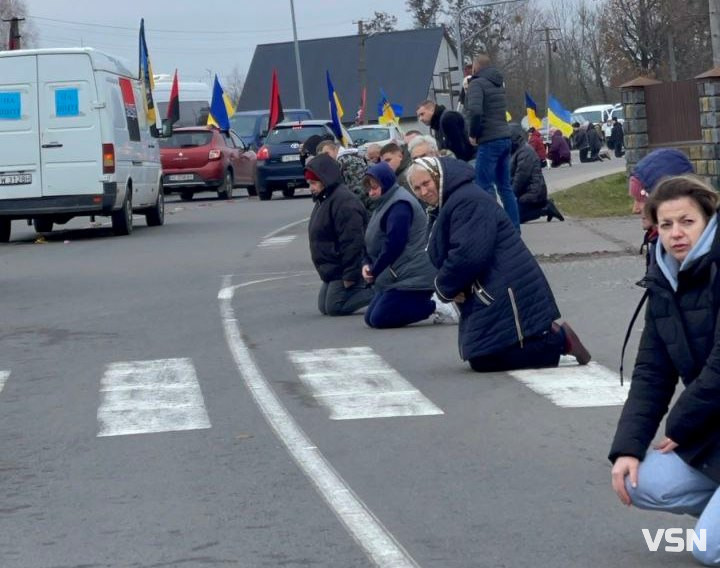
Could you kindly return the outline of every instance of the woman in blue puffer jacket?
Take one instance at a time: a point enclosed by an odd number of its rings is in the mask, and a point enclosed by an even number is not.
[[[460,308],[459,345],[461,359],[469,361],[473,370],[481,372],[557,366],[561,354],[573,354],[581,365],[589,362],[590,354],[567,323],[559,325],[553,321],[561,316],[549,285],[538,263],[523,242],[504,210],[474,182],[474,170],[465,163],[451,158],[420,158],[411,166],[408,177],[416,195],[430,206],[438,208],[437,216],[429,232],[428,252],[437,272],[434,289],[442,300],[455,303]]]

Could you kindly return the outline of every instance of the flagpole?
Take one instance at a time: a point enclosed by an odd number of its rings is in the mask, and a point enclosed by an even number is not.
[[[294,44],[295,58],[297,71],[299,90],[300,108],[306,108],[305,102],[303,82],[301,67],[299,48],[296,25],[294,6],[294,1],[290,0],[291,11],[294,40]]]

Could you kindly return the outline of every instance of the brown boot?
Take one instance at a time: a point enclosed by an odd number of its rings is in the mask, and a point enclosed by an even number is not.
[[[590,353],[582,343],[577,335],[567,322],[563,322],[560,327],[561,327],[565,334],[565,354],[574,356],[580,365],[586,365],[591,359]],[[557,323],[552,326],[555,327]]]

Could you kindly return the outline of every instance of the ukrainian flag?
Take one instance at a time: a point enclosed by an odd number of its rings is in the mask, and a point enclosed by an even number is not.
[[[338,140],[340,140],[344,146],[347,146],[349,141],[344,136],[341,124],[341,120],[344,114],[344,111],[330,78],[329,71],[326,71],[326,75],[330,112],[332,125],[332,129]]]
[[[224,131],[230,130],[230,125],[229,118],[233,116],[235,112],[231,99],[224,91],[221,86],[217,74],[215,76],[210,111],[207,121],[207,126],[214,126]]]
[[[144,23],[144,19],[141,19],[139,38],[139,76],[143,93],[144,104],[148,121],[151,125],[157,126],[157,117],[152,92],[154,88],[154,79],[146,42]]]
[[[380,89],[381,95],[381,99],[378,105],[378,124],[386,124],[391,123],[397,125],[399,124],[398,115],[402,115],[403,111],[403,107],[400,105],[394,105],[390,103],[388,98],[383,89]]]
[[[526,112],[528,120],[528,125],[535,128],[539,130],[542,124],[540,119],[537,114],[537,106],[535,102],[529,94],[530,93],[525,92]]]
[[[548,113],[549,125],[562,131],[563,136],[568,137],[572,134],[573,130],[571,124],[572,122],[571,113],[564,108],[557,99],[552,96],[550,96],[548,104]]]

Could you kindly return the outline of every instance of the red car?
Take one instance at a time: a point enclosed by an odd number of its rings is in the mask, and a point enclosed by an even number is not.
[[[256,160],[256,156],[233,131],[223,132],[213,127],[186,127],[175,129],[171,137],[160,141],[164,193],[179,192],[182,200],[191,200],[195,192],[216,189],[220,199],[232,199],[234,187],[246,187],[249,195],[256,195],[254,183]]]

